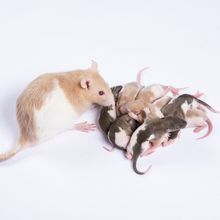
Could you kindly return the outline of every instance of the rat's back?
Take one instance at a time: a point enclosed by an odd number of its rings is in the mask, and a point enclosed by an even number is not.
[[[64,92],[59,83],[58,78],[59,74],[44,74],[39,77],[30,83],[28,87],[22,92],[17,101],[17,118],[20,130],[20,137],[19,141],[20,145],[33,144],[43,140],[47,139],[57,134],[70,128],[79,115],[67,98]]]

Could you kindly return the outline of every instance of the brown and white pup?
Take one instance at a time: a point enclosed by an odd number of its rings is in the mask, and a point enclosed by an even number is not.
[[[123,87],[124,86],[116,86],[111,88],[114,98],[115,104],[110,106],[106,106],[102,107],[101,111],[100,112],[98,122],[99,126],[103,132],[103,133],[107,135],[108,132],[110,127],[112,124],[116,119],[117,118],[116,105],[118,98],[119,93]]]
[[[78,70],[60,73],[54,73],[41,75],[29,84],[26,89],[22,92],[17,101],[17,119],[20,130],[20,136],[15,148],[7,152],[0,155],[0,161],[6,160],[13,156],[21,150],[32,145],[37,144],[62,132],[71,129],[87,130],[94,129],[94,125],[80,124],[74,125],[75,121],[94,104],[105,106],[109,106],[114,104],[114,97],[108,85],[104,80],[99,73],[96,62],[93,61],[90,68],[83,70]]]
[[[161,112],[162,112],[164,116],[169,116],[178,117],[183,119],[186,120],[188,129],[189,128],[195,128],[193,132],[198,132],[205,128],[208,124],[208,131],[203,137],[199,138],[199,139],[207,137],[211,132],[213,127],[211,122],[206,113],[203,107],[204,107],[215,113],[220,113],[214,109],[209,105],[203,101],[199,99],[194,96],[187,94],[183,94],[173,100],[169,104],[162,107]],[[170,134],[172,135],[168,138],[171,140],[175,139],[178,135],[179,131],[176,131]]]
[[[110,143],[115,147],[121,150],[126,151],[127,146],[133,133],[137,128],[138,124],[136,120],[127,115],[122,115],[114,121],[114,122],[110,127],[107,135]]]
[[[144,123],[136,129],[132,136],[128,145],[126,155],[128,159],[133,159],[133,168],[136,173],[142,175],[146,173],[149,169],[148,167],[147,171],[142,172],[138,171],[137,166],[137,161],[139,156],[151,148],[150,142],[153,140],[159,140],[164,137],[167,133],[185,128],[187,124],[185,120],[175,117],[168,116],[163,118],[155,119],[150,122],[146,123]]]

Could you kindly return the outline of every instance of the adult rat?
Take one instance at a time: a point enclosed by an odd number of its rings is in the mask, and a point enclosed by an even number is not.
[[[71,129],[86,130],[93,129],[95,126],[83,123],[74,125],[75,121],[94,104],[105,106],[109,106],[114,104],[114,97],[108,85],[100,75],[98,69],[96,62],[92,61],[92,64],[90,68],[84,70],[80,70],[58,73],[45,74],[40,76],[30,83],[24,91],[22,92],[17,101],[16,107],[17,111],[17,119],[20,131],[20,136],[15,148],[7,152],[0,155],[0,161],[7,160],[23,149],[39,143],[52,137],[64,131]]]

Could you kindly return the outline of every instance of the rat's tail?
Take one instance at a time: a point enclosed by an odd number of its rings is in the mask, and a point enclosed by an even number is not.
[[[12,157],[20,151],[21,151],[22,147],[21,145],[17,144],[15,148],[4,153],[0,154],[0,162],[10,159]]]
[[[142,172],[137,169],[137,161],[139,157],[139,154],[135,153],[134,152],[133,159],[133,168],[136,173],[140,175],[144,175],[145,174],[151,169],[152,165],[149,166],[146,170]]]
[[[141,84],[141,77],[143,72],[147,69],[149,69],[149,67],[146,67],[142,69],[137,73],[137,78],[136,79],[139,84]]]
[[[209,136],[213,129],[213,126],[211,121],[207,116],[206,122],[208,126],[208,130],[206,134],[203,136],[199,138],[196,139],[199,140],[200,140],[205,138]]]
[[[209,105],[205,102],[199,99],[194,97],[198,103],[202,105],[211,111],[211,112],[216,113],[220,113],[220,111],[218,111],[214,109]]]

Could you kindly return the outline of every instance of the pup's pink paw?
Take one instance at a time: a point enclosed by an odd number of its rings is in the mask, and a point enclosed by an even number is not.
[[[198,133],[207,127],[207,125],[203,125],[205,126],[200,126],[196,127],[193,131],[194,133]]]
[[[108,146],[110,147],[103,146],[104,149],[109,152],[112,152],[116,149],[112,146]]]
[[[181,88],[176,88],[171,86],[169,87],[171,92],[173,95],[174,96],[178,96],[181,91],[186,89],[189,87]]]
[[[132,158],[132,153],[131,153],[127,151],[125,155],[127,159],[131,160]]]

